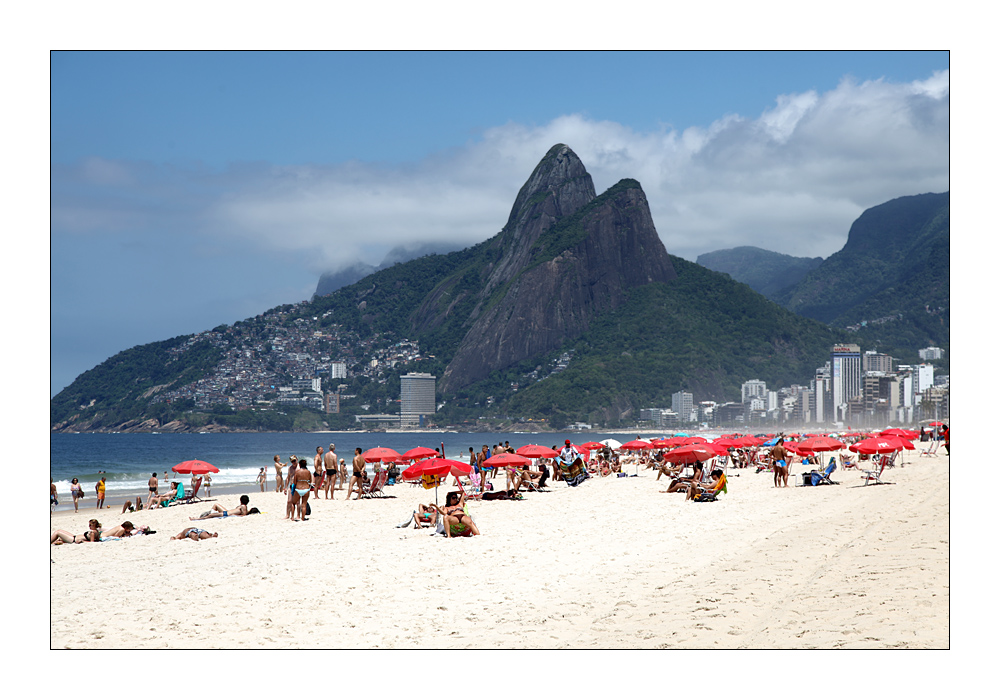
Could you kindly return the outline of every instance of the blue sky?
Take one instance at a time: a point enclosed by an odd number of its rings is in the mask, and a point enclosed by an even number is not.
[[[645,189],[658,231],[669,252],[692,260],[705,251],[750,244],[795,255],[827,256],[843,246],[851,222],[866,208],[898,196],[948,189],[949,58],[946,52],[596,52],[458,53],[454,52],[196,53],[55,52],[51,57],[51,388],[54,395],[82,372],[127,347],[226,324],[311,295],[321,273],[359,260],[376,265],[392,247],[431,242],[461,247],[489,238],[503,226],[516,192],[549,146],[564,141],[580,155],[601,192],[622,177],[636,177]]]

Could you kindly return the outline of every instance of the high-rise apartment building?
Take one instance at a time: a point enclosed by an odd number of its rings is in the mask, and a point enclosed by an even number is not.
[[[742,403],[747,403],[752,397],[762,397],[766,398],[767,392],[766,383],[757,379],[753,379],[742,383]]]
[[[331,379],[343,379],[347,378],[347,363],[344,361],[335,361],[331,363]]]
[[[942,359],[944,354],[944,350],[938,347],[931,346],[920,350],[918,352],[920,359],[925,361]]]
[[[870,372],[868,371],[882,372],[887,374],[892,372],[892,356],[874,351],[866,351],[862,358],[862,372]]]
[[[694,406],[692,393],[681,391],[672,394],[672,403],[671,410],[678,415],[680,422],[685,423],[696,419],[696,417],[692,417]]]
[[[425,416],[434,414],[436,410],[436,377],[428,373],[409,373],[400,377],[401,387],[401,400],[400,423],[401,427],[423,427]]]
[[[862,371],[860,346],[855,344],[843,344],[834,346],[831,350],[831,389],[834,420],[846,420],[848,415],[848,408],[851,401],[860,399],[862,395]]]

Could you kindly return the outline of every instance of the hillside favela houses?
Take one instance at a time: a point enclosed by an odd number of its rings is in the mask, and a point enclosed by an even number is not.
[[[926,362],[915,365],[898,364],[894,357],[871,350],[862,352],[860,345],[842,344],[831,347],[830,361],[819,367],[807,386],[794,385],[770,391],[760,379],[749,379],[742,384],[740,402],[719,403],[714,401],[695,402],[691,393],[681,391],[673,394],[671,408],[644,408],[640,410],[639,426],[662,429],[693,425],[714,426],[759,426],[780,424],[869,427],[877,427],[892,424],[911,424],[936,420],[947,422],[949,415],[949,376],[936,375],[930,360],[941,360],[944,352],[941,348],[931,347],[920,350],[920,357]]]

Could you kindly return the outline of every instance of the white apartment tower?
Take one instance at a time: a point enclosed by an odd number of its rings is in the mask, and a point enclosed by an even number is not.
[[[347,379],[347,363],[344,361],[335,361],[331,363],[331,379]]]
[[[436,377],[428,373],[409,373],[400,377],[401,385],[401,400],[400,423],[401,427],[422,427],[425,416],[434,414],[436,410]]]
[[[671,410],[678,415],[680,422],[689,422],[693,420],[692,415],[694,409],[693,396],[691,393],[681,391],[672,394],[672,403]]]

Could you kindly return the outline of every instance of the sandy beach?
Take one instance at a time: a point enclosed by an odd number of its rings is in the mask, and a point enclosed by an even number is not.
[[[770,473],[731,470],[729,492],[714,503],[686,503],[682,494],[660,493],[666,482],[643,470],[638,478],[594,478],[573,489],[557,481],[548,493],[529,493],[520,501],[473,502],[469,508],[484,536],[449,540],[422,530],[396,528],[418,504],[434,499],[434,492],[404,484],[385,489],[393,498],[355,501],[312,499],[313,515],[306,523],[284,521],[284,495],[246,491],[263,515],[188,522],[211,505],[195,504],[120,516],[120,503],[100,515],[105,529],[126,519],[156,529],[156,534],[117,541],[51,547],[51,647],[96,649],[227,648],[752,649],[940,649],[949,647],[949,458],[943,453],[928,459],[907,452],[904,466],[885,471],[888,485],[863,487],[859,471],[835,472],[836,486],[774,489]],[[82,533],[94,509],[53,514],[51,527]],[[193,523],[220,536],[201,542],[168,539]],[[214,502],[233,507],[237,495],[217,495]]]

